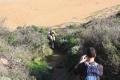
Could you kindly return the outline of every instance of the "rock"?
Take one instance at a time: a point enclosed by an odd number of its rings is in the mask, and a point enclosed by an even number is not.
[[[9,64],[7,59],[3,58],[0,58],[0,63],[6,65],[8,65]]]

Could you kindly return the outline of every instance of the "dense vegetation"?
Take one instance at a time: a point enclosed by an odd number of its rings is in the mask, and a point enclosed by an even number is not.
[[[95,47],[97,51],[97,56],[96,61],[97,61],[104,66],[104,75],[101,80],[119,80],[120,78],[120,27],[120,15],[119,11],[118,13],[108,17],[104,18],[94,18],[85,23],[79,24],[71,24],[67,26],[65,27],[67,28],[60,28],[54,29],[57,34],[55,44],[55,49],[51,49],[49,45],[49,40],[47,39],[48,29],[42,28],[37,27],[39,26],[33,26],[19,27],[14,31],[10,32],[7,28],[1,27],[0,30],[0,58],[3,57],[7,59],[9,63],[8,65],[0,65],[0,80],[52,80],[53,67],[49,65],[49,63],[47,59],[49,58],[57,51],[62,53],[62,55],[65,55],[64,65],[67,78],[63,79],[66,80],[71,80],[75,79],[75,75],[71,73],[72,70],[74,65],[78,62],[80,56],[85,53],[87,47]]]
[[[104,19],[94,19],[88,22],[81,25],[78,25],[81,27],[77,27],[79,26],[74,24],[69,26],[67,26],[69,27],[63,30],[65,30],[64,33],[59,36],[58,35],[59,39],[56,40],[57,47],[59,50],[59,48],[68,55],[67,68],[69,67],[71,70],[71,66],[72,68],[78,59],[79,61],[79,56],[85,53],[85,49],[88,47],[95,47],[97,51],[97,56],[96,60],[101,64],[103,64],[104,68],[104,73],[103,80],[113,80],[120,79],[120,45],[120,24],[119,22],[120,18],[118,14],[118,13],[115,15],[113,15]],[[65,34],[67,35],[64,35]]]
[[[11,32],[6,29],[7,28],[1,27],[0,30],[1,28],[0,33],[0,55],[1,55],[0,57],[5,57],[9,62],[9,64],[7,66],[3,65],[3,68],[6,68],[4,69],[1,68],[1,77],[5,77],[5,80],[7,80],[7,78],[11,80],[31,80],[29,79],[36,80],[34,79],[41,80],[49,80],[44,76],[41,75],[49,75],[50,69],[49,71],[49,66],[45,60],[45,57],[49,55],[52,55],[53,51],[52,50],[49,46],[47,36],[47,29],[38,28],[37,26],[29,26],[27,27],[18,27],[15,31]],[[46,79],[43,79],[44,78]]]

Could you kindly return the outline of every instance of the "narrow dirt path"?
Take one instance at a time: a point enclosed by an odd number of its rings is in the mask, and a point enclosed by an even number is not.
[[[49,65],[53,67],[53,69],[52,80],[64,80],[66,75],[66,71],[64,63],[65,61],[65,55],[60,52],[56,51],[54,53],[56,54],[53,54],[50,61],[49,60]]]
[[[79,78],[75,78],[75,76],[73,75],[70,74],[72,73],[68,73],[66,67],[65,68],[65,63],[66,55],[65,54],[61,52],[55,51],[54,53],[56,54],[53,54],[51,60],[49,61],[49,65],[53,67],[52,80],[79,80]]]

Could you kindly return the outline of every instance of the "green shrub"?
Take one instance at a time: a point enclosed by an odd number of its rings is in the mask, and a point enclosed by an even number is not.
[[[77,45],[78,41],[77,40],[74,36],[70,35],[65,36],[57,37],[56,42],[55,40],[55,44],[56,48],[62,50],[60,51],[65,51],[66,52],[74,46]]]
[[[11,45],[15,46],[17,41],[16,36],[14,33],[10,33],[7,39],[8,43]]]
[[[80,46],[75,46],[71,48],[70,52],[73,56],[74,55],[79,53]]]
[[[80,59],[80,53],[79,49],[80,51],[80,46],[77,45],[68,50],[66,57],[65,65],[68,69],[69,70],[73,70],[75,65],[77,64]]]
[[[28,64],[28,68],[29,66],[31,76],[36,76],[34,77],[38,80],[51,80],[51,73],[48,65],[47,62],[46,63],[43,59],[42,61],[41,58],[35,58],[33,61]]]

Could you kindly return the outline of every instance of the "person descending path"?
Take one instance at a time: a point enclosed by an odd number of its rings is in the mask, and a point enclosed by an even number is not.
[[[103,66],[102,65],[97,63],[96,61],[95,63],[96,51],[93,47],[89,47],[91,48],[88,48],[86,52],[88,52],[86,54],[82,56],[80,61],[75,67],[75,71],[74,69],[75,74],[79,74],[81,79],[82,80],[100,80],[100,78],[103,74]]]
[[[48,38],[50,42],[51,48],[55,49],[54,48],[55,44],[56,35],[55,31],[51,30],[50,30],[48,34]]]

